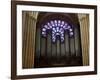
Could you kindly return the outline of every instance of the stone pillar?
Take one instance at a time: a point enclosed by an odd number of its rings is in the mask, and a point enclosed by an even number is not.
[[[81,39],[82,51],[83,64],[84,66],[89,65],[89,15],[87,14],[78,14],[78,15],[80,26]]]
[[[35,34],[36,32],[35,33],[36,29],[36,22],[38,13],[36,12],[30,12],[32,11],[28,12],[30,11],[26,12],[28,11],[23,11],[22,14],[22,62],[23,68],[30,68],[34,67],[34,59],[35,45]]]

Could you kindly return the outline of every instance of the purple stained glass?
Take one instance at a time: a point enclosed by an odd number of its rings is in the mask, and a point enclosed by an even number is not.
[[[46,32],[47,30],[51,30],[52,32],[52,42],[56,42],[56,39],[58,39],[57,36],[60,36],[60,39],[62,43],[64,40],[64,33],[66,30],[70,32],[69,33],[70,37],[74,35],[73,32],[73,30],[71,26],[67,24],[67,22],[60,20],[53,20],[49,22],[48,22],[46,26],[45,24],[42,28],[42,34],[45,38],[46,36]]]

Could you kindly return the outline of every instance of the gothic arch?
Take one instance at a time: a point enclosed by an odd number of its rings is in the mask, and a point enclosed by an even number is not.
[[[39,12],[37,20],[36,29],[36,36],[35,40],[36,42],[35,47],[36,45],[35,54],[35,67],[46,67],[63,66],[75,66],[82,65],[82,56],[81,47],[80,32],[79,23],[77,14],[65,13],[61,14],[63,13],[56,13],[50,12],[52,13]],[[51,21],[55,22],[56,19],[57,23],[60,21],[62,22],[63,21],[69,25],[66,26],[65,27],[66,29],[63,28],[65,32],[62,34],[64,34],[63,38],[64,36],[64,41],[61,41],[59,37],[62,37],[60,36],[60,32],[58,34],[58,35],[59,36],[55,36],[59,38],[55,40],[53,44],[52,39],[52,33],[51,31],[53,27],[54,26],[50,27],[50,26],[46,28],[47,27],[43,27],[48,23],[52,24],[49,22]],[[48,31],[45,31],[46,36],[45,37],[42,33],[43,28],[44,28]],[[59,32],[62,26],[55,26],[55,29],[59,28],[58,30]],[[72,30],[70,31],[74,33],[73,34],[72,37],[69,36],[70,32],[68,31]],[[70,28],[69,30],[68,27],[69,26],[70,26]]]

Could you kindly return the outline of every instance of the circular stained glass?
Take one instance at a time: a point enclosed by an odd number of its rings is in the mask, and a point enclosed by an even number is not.
[[[47,30],[51,30],[52,32],[52,42],[56,42],[56,39],[60,39],[62,43],[64,41],[64,37],[65,31],[69,31],[69,35],[70,37],[74,35],[73,32],[73,30],[71,26],[69,25],[68,24],[68,23],[62,20],[54,20],[47,22],[42,28],[42,36],[46,37],[46,34]],[[60,36],[60,38],[57,38],[57,36]]]

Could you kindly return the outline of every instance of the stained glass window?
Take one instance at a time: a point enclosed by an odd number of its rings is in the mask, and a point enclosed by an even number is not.
[[[64,41],[64,37],[65,31],[68,31],[70,37],[71,37],[75,34],[73,34],[73,30],[72,26],[71,26],[66,22],[62,20],[52,20],[48,22],[44,25],[43,24],[42,31],[42,36],[45,37],[47,36],[47,31],[50,30],[52,35],[52,42],[56,42],[57,38],[58,40],[57,36],[59,36],[62,43]]]

